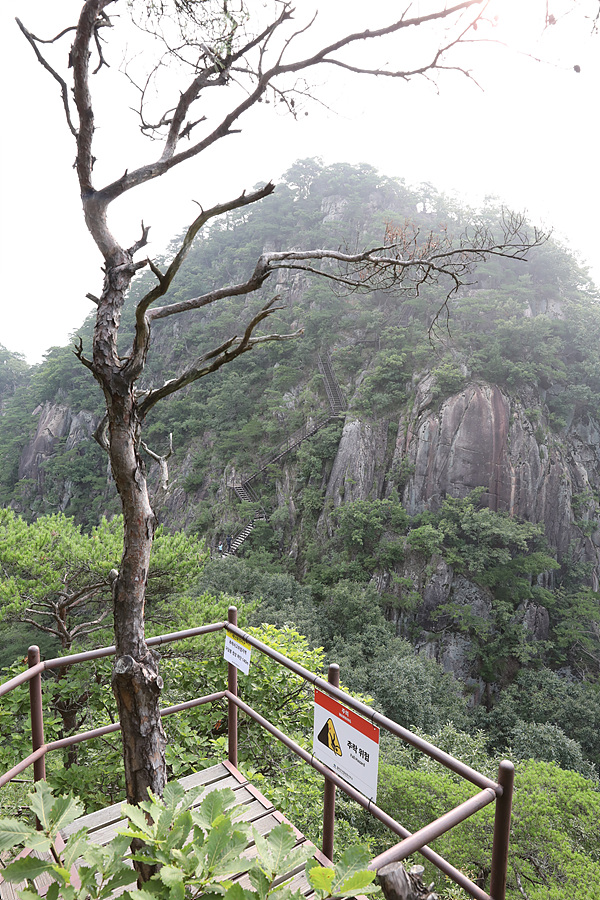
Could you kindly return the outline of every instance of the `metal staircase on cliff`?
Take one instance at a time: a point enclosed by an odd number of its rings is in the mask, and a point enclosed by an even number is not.
[[[307,424],[293,433],[280,444],[272,455],[259,461],[257,469],[246,479],[228,485],[242,501],[258,503],[259,499],[252,485],[252,481],[264,473],[269,466],[279,461],[289,452],[297,447],[305,440],[311,437],[323,428],[342,417],[346,404],[345,397],[335,376],[329,354],[318,354],[318,367],[323,379],[330,407],[329,414]],[[236,553],[252,531],[257,521],[266,521],[266,516],[264,511],[255,516],[251,522],[232,539],[230,547],[222,555],[232,555]]]

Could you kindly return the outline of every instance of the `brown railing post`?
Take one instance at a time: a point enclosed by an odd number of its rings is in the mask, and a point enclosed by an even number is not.
[[[43,705],[42,696],[41,673],[37,673],[29,682],[31,731],[32,737],[32,748],[34,752],[44,745]],[[34,781],[46,780],[45,768],[45,756],[41,757],[33,763],[34,773]],[[32,668],[40,662],[40,651],[38,645],[32,645],[28,650],[28,667]]]
[[[238,764],[238,752],[237,729],[238,724],[237,715],[237,706],[230,699],[228,702],[228,759],[236,768]],[[237,670],[235,666],[228,662],[228,689],[233,695],[237,696]],[[237,608],[231,605],[228,609],[228,622],[237,627]]]
[[[325,776],[324,783],[323,822],[323,833],[322,852],[329,860],[333,860],[334,835],[335,815],[335,801],[336,785]],[[339,666],[336,664],[330,664],[328,671],[328,682],[339,689]]]
[[[514,778],[514,766],[510,761],[504,760],[499,764],[498,783],[502,788],[502,794],[496,800],[490,891],[491,900],[505,900],[511,815]]]

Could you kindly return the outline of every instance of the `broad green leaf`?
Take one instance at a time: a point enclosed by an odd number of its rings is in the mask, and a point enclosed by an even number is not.
[[[84,858],[87,867],[101,872],[105,866],[105,860],[110,854],[109,847],[105,848],[91,841],[88,841],[82,854]],[[69,846],[70,840],[67,844],[67,848]]]
[[[126,818],[133,823],[140,832],[144,835],[152,836],[152,825],[149,824],[144,811],[141,806],[136,806],[125,803],[121,806],[121,811]],[[124,833],[124,830],[119,829],[119,833]]]
[[[246,829],[240,830],[239,826],[234,827],[229,819],[222,819],[214,825],[205,843],[205,854],[209,870],[214,870],[215,877],[236,872],[235,868],[230,868],[233,861],[240,862],[239,858],[247,845]]]
[[[285,871],[289,871],[303,866],[313,857],[314,847],[300,846],[288,854],[284,862]]]
[[[222,900],[226,892],[221,885],[212,885],[202,892],[202,900]]]
[[[149,882],[144,888],[133,888],[128,891],[130,900],[156,900],[156,897],[162,893],[161,885],[156,885],[154,890],[152,887],[152,882]]]
[[[378,886],[373,884],[376,874],[367,870],[362,870],[355,873],[344,881],[342,885],[335,889],[336,896],[345,897],[352,897],[359,893],[366,894],[374,892],[378,890]]]
[[[295,834],[289,825],[283,823],[276,826],[268,835],[268,839],[263,836],[253,827],[252,831],[260,861],[268,871],[277,874],[281,874],[286,871],[285,862],[296,842]]]
[[[52,868],[55,878],[60,879],[61,883],[66,885],[70,884],[71,876],[70,870],[60,866],[56,865]]]
[[[16,882],[36,878],[44,872],[51,872],[55,870],[55,865],[49,861],[28,855],[20,858],[9,864],[3,870],[3,875],[6,880],[12,882]]]
[[[183,882],[178,882],[170,887],[169,894],[169,900],[185,900],[185,886]]]
[[[216,823],[217,819],[221,816],[226,814],[236,803],[234,792],[229,788],[218,790],[210,792],[193,812],[194,821],[206,830]]]
[[[259,896],[260,900],[265,900],[271,884],[271,881],[261,869],[257,867],[250,868],[249,874],[250,882],[257,892]]]
[[[341,890],[346,881],[359,871],[366,870],[370,860],[370,855],[365,846],[357,845],[348,848],[343,852],[340,860],[335,868],[336,875],[333,884],[333,893],[336,894]]]
[[[58,832],[79,817],[84,814],[85,810],[83,803],[78,799],[71,796],[60,796],[55,798],[51,811],[52,828],[53,832]]]
[[[135,873],[131,867],[124,865],[121,870],[115,873],[106,883],[102,889],[99,900],[103,900],[103,898],[112,898],[115,891],[121,888],[131,886],[135,884],[136,878]]]
[[[87,836],[87,829],[83,829],[70,836],[62,853],[62,857],[65,868],[70,869],[77,859],[85,855],[89,847],[89,842]]]
[[[333,868],[323,867],[318,865],[311,867],[307,864],[306,869],[307,879],[314,890],[324,892],[328,897],[332,893],[331,889],[336,872]]]
[[[0,820],[0,853],[9,850],[21,843],[30,846],[31,842],[41,837],[46,844],[44,848],[35,847],[42,852],[50,847],[51,842],[46,836],[32,828],[24,821],[4,818]]]
[[[277,887],[271,891],[270,896],[276,900],[304,900],[301,890],[291,891],[288,885],[283,885]]]
[[[242,888],[242,887],[239,883],[235,883],[229,888],[225,894],[225,900],[256,900],[256,895],[251,891]]]
[[[184,846],[193,827],[193,821],[190,811],[186,810],[178,815],[175,823],[171,831],[166,836],[165,849],[169,851],[175,848],[180,848]]]
[[[172,809],[176,809],[180,803],[187,799],[185,790],[183,788],[176,780],[167,784],[164,790],[163,799],[166,807]]]
[[[51,789],[46,781],[38,781],[35,786],[34,790],[28,793],[29,807],[36,815],[44,831],[48,832],[51,830],[52,808],[55,802],[55,799]]]
[[[180,869],[172,865],[165,865],[160,869],[159,876],[160,880],[166,885],[170,887],[183,882],[183,874]]]

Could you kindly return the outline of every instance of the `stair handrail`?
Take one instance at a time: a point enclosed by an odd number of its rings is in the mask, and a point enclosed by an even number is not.
[[[324,354],[319,354],[317,359],[319,371],[323,377],[326,391],[332,411],[338,412],[342,410],[346,404],[345,397],[343,392],[335,376],[332,361],[329,353]]]
[[[313,421],[308,420],[303,426],[292,433],[276,447],[273,453],[267,458],[259,459],[257,469],[250,475],[241,482],[243,486],[247,485],[264,471],[268,466],[277,461],[284,455],[306,439],[331,422],[338,419],[338,415],[329,414]]]

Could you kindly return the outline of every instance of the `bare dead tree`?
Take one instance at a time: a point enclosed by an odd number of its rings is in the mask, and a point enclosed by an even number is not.
[[[99,297],[88,295],[97,305],[92,356],[88,360],[80,345],[75,352],[102,388],[107,412],[96,437],[107,451],[123,509],[125,532],[122,562],[112,589],[116,651],[113,682],[122,730],[128,802],[135,803],[146,797],[148,787],[160,796],[166,780],[165,739],[159,714],[160,679],[157,657],[147,647],[144,636],[144,603],[155,520],[148,493],[141,451],[142,426],[147,413],[159,401],[266,342],[291,340],[295,334],[264,333],[259,329],[277,308],[276,296],[248,321],[243,331],[184,367],[180,376],[144,394],[135,388],[145,366],[154,321],[200,309],[230,297],[254,294],[280,269],[293,269],[325,277],[352,290],[424,284],[448,277],[452,286],[459,286],[475,261],[492,254],[522,258],[541,235],[528,236],[520,219],[507,220],[500,236],[477,230],[457,245],[431,240],[419,241],[401,233],[386,236],[381,245],[352,253],[333,249],[262,253],[249,277],[185,301],[161,306],[156,302],[166,295],[197,234],[218,216],[263,201],[275,190],[272,183],[202,210],[190,226],[175,257],[164,271],[139,254],[148,241],[148,227],[142,223],[141,236],[128,247],[121,246],[107,223],[107,210],[115,200],[204,152],[222,140],[239,132],[246,113],[271,96],[294,114],[309,91],[304,76],[319,67],[342,69],[349,74],[407,81],[417,76],[429,78],[446,69],[471,74],[454,57],[483,25],[489,0],[462,0],[451,5],[441,2],[425,15],[412,14],[411,7],[386,26],[342,35],[307,54],[301,52],[315,19],[295,25],[295,11],[288,0],[274,0],[262,21],[240,0],[160,0],[149,3],[120,0],[83,0],[78,21],[45,42],[19,22],[20,28],[42,66],[57,82],[67,125],[76,143],[75,163],[86,225],[104,260],[104,283]],[[130,17],[159,52],[144,78],[138,79],[130,66],[125,73],[138,90],[141,131],[160,146],[152,161],[134,168],[123,167],[122,176],[99,187],[94,176],[95,105],[91,79],[108,66],[106,39]],[[388,39],[418,30],[432,37],[421,61],[406,68],[379,68],[362,61],[361,52]],[[117,346],[123,304],[134,275],[147,265],[156,276],[156,286],[137,304],[134,341],[124,358]],[[175,65],[186,79],[161,109],[154,99],[168,65],[171,75]],[[66,39],[73,40],[61,71],[50,64],[44,47]],[[224,98],[217,117],[197,111],[200,102],[218,90]]]

